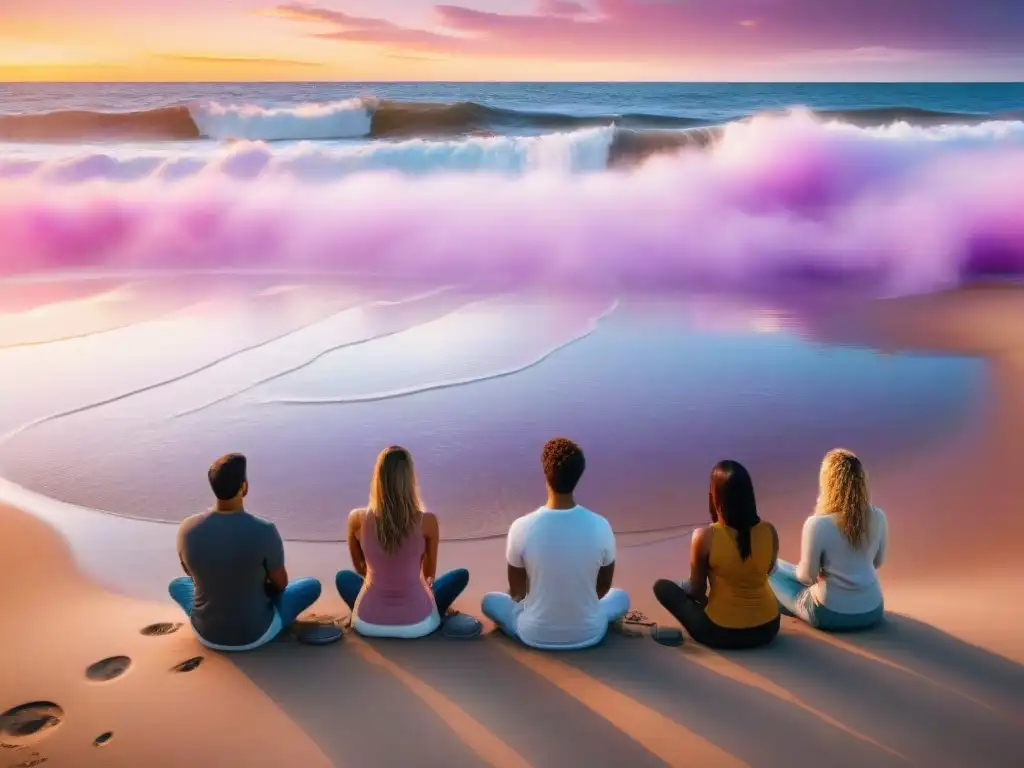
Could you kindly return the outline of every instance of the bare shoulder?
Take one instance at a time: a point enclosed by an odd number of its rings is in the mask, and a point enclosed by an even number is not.
[[[349,513],[348,520],[348,525],[349,529],[358,531],[361,526],[366,513],[366,508],[358,508],[353,510]]]
[[[439,524],[437,516],[431,512],[422,512],[421,525],[425,534],[430,534],[439,531]]]
[[[702,526],[695,529],[693,533],[693,540],[703,541],[709,539],[713,536],[713,530],[711,526]]]
[[[713,536],[713,529],[709,526],[704,526],[694,530],[692,537],[693,547],[703,551],[708,551],[710,548],[710,543]]]

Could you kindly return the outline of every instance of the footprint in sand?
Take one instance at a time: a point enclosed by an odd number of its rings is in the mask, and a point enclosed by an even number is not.
[[[97,682],[105,682],[110,681],[124,674],[132,664],[132,660],[126,656],[114,656],[99,661],[89,666],[86,671],[86,677],[91,680]]]
[[[54,702],[38,701],[17,706],[0,715],[0,743],[5,747],[22,747],[39,741],[45,738],[64,720],[64,710]]]
[[[156,623],[147,626],[140,630],[140,633],[145,636],[161,636],[171,634],[179,630],[183,624],[179,623]]]
[[[105,732],[97,736],[94,740],[93,745],[97,747],[102,747],[108,744],[113,737],[113,732]]]
[[[197,656],[180,663],[173,667],[171,671],[182,673],[183,672],[189,672],[198,668],[205,659],[201,656]]]

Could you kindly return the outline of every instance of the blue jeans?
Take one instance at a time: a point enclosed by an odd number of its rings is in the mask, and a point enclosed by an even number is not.
[[[273,597],[272,601],[281,620],[282,629],[286,627],[296,620],[300,614],[314,604],[321,594],[321,584],[316,578],[301,578],[289,583],[285,590]],[[170,596],[190,617],[194,601],[194,583],[190,577],[185,576],[172,580],[168,589]]]
[[[879,623],[884,615],[884,604],[869,612],[856,614],[839,613],[817,603],[814,599],[808,587],[797,580],[795,566],[779,559],[775,570],[769,577],[769,582],[783,614],[801,619],[815,628],[825,631],[837,632],[867,629]]]
[[[455,569],[435,578],[432,590],[439,615],[443,618],[449,610],[451,606],[466,588],[469,582],[469,572],[465,569]],[[336,576],[336,586],[339,594],[350,609],[354,610],[355,603],[364,584],[364,579],[355,572],[348,570],[341,570]]]

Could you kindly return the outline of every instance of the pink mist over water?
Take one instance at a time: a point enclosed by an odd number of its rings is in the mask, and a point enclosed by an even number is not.
[[[860,129],[819,123],[800,113],[729,126],[713,148],[654,159],[632,170],[588,172],[601,150],[563,137],[552,157],[541,151],[528,172],[500,173],[481,159],[484,171],[423,173],[424,142],[390,145],[392,167],[381,169],[372,160],[382,145],[353,149],[272,148],[249,143],[204,156],[142,156],[95,152],[70,158],[0,163],[0,230],[5,250],[0,272],[9,275],[71,269],[286,269],[381,275],[430,284],[453,283],[480,289],[552,286],[582,290],[703,290],[805,294],[823,288],[855,288],[871,295],[925,292],[995,275],[1018,278],[1024,274],[1024,158],[1017,122],[970,127]]]

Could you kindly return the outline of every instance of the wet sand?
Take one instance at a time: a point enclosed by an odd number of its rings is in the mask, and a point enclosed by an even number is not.
[[[1016,547],[1024,528],[1024,505],[1015,483],[1024,428],[1024,291],[1002,287],[878,303],[862,313],[814,320],[810,332],[827,341],[869,343],[879,348],[982,359],[983,387],[965,417],[943,426],[942,435],[870,464],[873,496],[890,514],[892,549],[882,575],[889,615],[885,626],[868,633],[831,638],[788,621],[774,647],[724,655],[688,644],[679,650],[616,635],[592,651],[554,656],[524,650],[491,633],[472,643],[435,638],[413,643],[362,640],[349,633],[339,645],[312,649],[285,638],[249,655],[228,657],[203,650],[184,627],[168,635],[143,636],[144,626],[183,619],[162,590],[175,571],[172,525],[121,519],[46,500],[9,484],[0,485],[0,497],[32,512],[0,508],[0,558],[11,575],[0,605],[0,709],[41,701],[57,705],[41,721],[57,723],[0,750],[0,766],[29,766],[45,758],[53,765],[403,765],[421,762],[474,766],[570,765],[781,766],[810,761],[837,765],[1012,766],[1024,747],[1024,616],[1015,608],[1024,570]],[[622,536],[616,582],[630,591],[635,606],[657,620],[666,620],[649,591],[655,577],[679,575],[686,558],[686,530],[670,536]],[[439,567],[469,566],[471,587],[455,607],[477,614],[481,594],[504,584],[503,541],[446,542]],[[804,484],[765,490],[759,498],[765,518],[779,521],[785,558],[797,556],[799,525],[813,503],[814,466]],[[287,553],[293,575],[315,575],[330,586],[334,571],[349,564],[340,544],[288,542]],[[343,616],[340,600],[327,588],[314,613]],[[172,669],[200,655],[203,663],[184,673]]]

